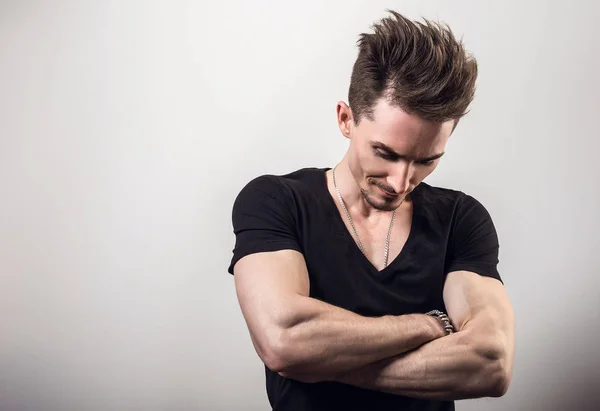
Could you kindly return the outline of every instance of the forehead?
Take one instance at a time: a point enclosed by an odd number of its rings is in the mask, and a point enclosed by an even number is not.
[[[357,128],[358,134],[369,141],[379,141],[395,149],[399,152],[411,152],[425,154],[429,151],[438,149],[442,151],[452,131],[454,121],[452,120],[442,123],[425,120],[415,114],[410,114],[398,107],[390,104],[381,98],[374,107],[372,119],[364,117]]]

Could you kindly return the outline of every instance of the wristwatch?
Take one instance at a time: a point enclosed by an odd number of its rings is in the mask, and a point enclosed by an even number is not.
[[[454,332],[454,328],[450,321],[449,317],[443,312],[438,310],[433,310],[426,313],[426,315],[428,315],[438,317],[441,322],[446,332],[446,335],[452,334]]]

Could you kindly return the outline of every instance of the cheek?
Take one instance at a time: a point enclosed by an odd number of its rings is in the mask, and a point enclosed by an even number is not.
[[[386,175],[393,171],[390,168],[390,163],[384,160],[374,156],[366,156],[362,161],[361,165],[364,175],[368,177],[370,176],[381,177]]]
[[[363,150],[364,151],[359,151],[355,153],[354,160],[354,164],[360,168],[363,172],[363,173],[367,175],[371,173],[379,168],[381,168],[381,164],[378,165],[377,157],[374,156],[367,151]]]

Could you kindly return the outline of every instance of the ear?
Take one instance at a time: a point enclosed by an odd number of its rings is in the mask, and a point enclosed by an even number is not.
[[[351,124],[353,120],[352,112],[349,106],[343,101],[339,101],[336,108],[338,125],[342,133],[346,138],[350,138],[350,132]]]

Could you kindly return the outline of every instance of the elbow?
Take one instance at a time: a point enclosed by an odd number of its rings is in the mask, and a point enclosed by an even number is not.
[[[490,386],[488,396],[498,398],[504,396],[507,392],[509,388],[511,377],[510,372],[507,368],[504,361],[497,360],[490,368],[493,370],[489,373]]]
[[[511,377],[511,367],[506,350],[496,346],[492,347],[487,346],[482,352],[481,371],[478,377],[478,381],[482,382],[479,386],[483,389],[480,396],[485,397],[491,397],[498,398],[504,396],[507,392],[509,388]]]
[[[289,358],[287,344],[285,336],[286,331],[278,328],[268,333],[263,339],[263,341],[260,345],[260,349],[258,349],[258,354],[263,362],[271,371],[279,373],[285,373],[290,369],[291,359]]]
[[[511,379],[512,367],[511,356],[508,351],[502,337],[495,332],[473,332],[473,330],[466,330],[462,331],[463,339],[460,341],[468,348],[470,361],[472,368],[468,378],[462,382],[460,389],[466,398],[501,397],[507,393]]]
[[[509,386],[509,379],[504,379],[501,381],[496,383],[496,384],[489,394],[489,398],[490,397],[498,398],[503,396],[507,393]]]
[[[291,310],[284,311],[270,317],[270,321],[263,321],[260,334],[258,337],[258,343],[257,350],[261,359],[268,368],[273,371],[279,373],[287,373],[298,367],[303,367],[303,364],[310,360],[310,354],[305,350],[299,349],[300,341],[307,339],[303,337],[303,324],[312,318],[314,309],[305,306],[310,299],[305,297],[301,297],[292,304],[295,308]]]
[[[262,361],[271,371],[276,372],[281,374],[286,372],[287,366],[286,368],[285,360],[277,353],[271,350],[260,355]]]
[[[302,372],[310,362],[310,357],[308,352],[299,348],[297,343],[294,338],[292,329],[288,328],[274,327],[271,331],[265,334],[263,341],[261,353],[259,355],[264,363],[270,370],[278,373],[283,376],[290,376],[298,372]]]
[[[316,373],[307,369],[307,359],[298,356],[299,350],[292,348],[288,331],[280,329],[271,333],[270,337],[263,346],[262,352],[258,354],[267,368],[283,377],[306,383],[311,383],[327,381],[327,376]]]

